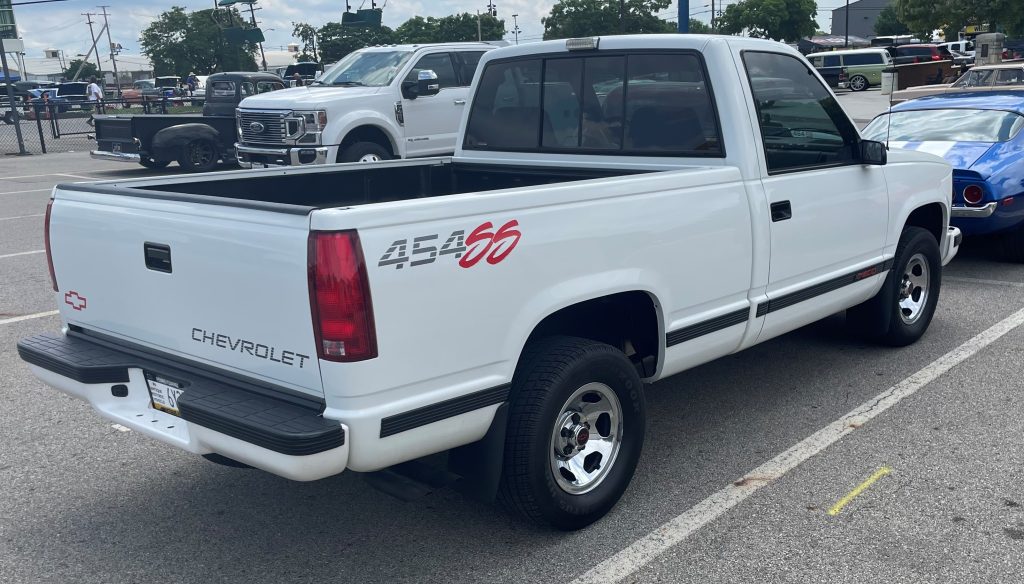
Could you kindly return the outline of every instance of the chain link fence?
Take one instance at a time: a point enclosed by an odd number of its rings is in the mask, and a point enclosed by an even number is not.
[[[95,149],[96,145],[93,123],[94,116],[105,115],[120,115],[201,114],[203,101],[201,97],[113,99],[96,102],[81,101],[42,100],[38,99],[16,101],[17,106],[12,108],[8,99],[2,97],[3,122],[0,126],[0,154],[11,155],[22,153],[41,154],[60,152],[85,152]],[[22,135],[19,142],[18,129]]]

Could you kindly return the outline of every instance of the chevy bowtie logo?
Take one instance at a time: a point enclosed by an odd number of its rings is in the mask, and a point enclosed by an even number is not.
[[[64,302],[77,311],[83,311],[87,306],[87,301],[86,297],[80,295],[75,291],[70,291],[65,293]]]

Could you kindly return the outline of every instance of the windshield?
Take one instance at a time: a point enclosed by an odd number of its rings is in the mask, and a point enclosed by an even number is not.
[[[861,134],[868,140],[887,141],[942,141],[965,142],[1004,142],[1014,137],[1024,126],[1024,117],[1013,112],[990,110],[958,109],[938,109],[898,112],[884,114],[874,119]],[[891,117],[891,127],[887,124]]]
[[[342,86],[349,85],[379,87],[389,85],[395,78],[404,64],[413,56],[410,51],[397,51],[359,51],[350,54],[340,61],[322,76],[317,84]]]
[[[953,83],[952,87],[975,87],[992,85],[991,80],[995,71],[992,69],[973,69],[960,77],[957,81]]]

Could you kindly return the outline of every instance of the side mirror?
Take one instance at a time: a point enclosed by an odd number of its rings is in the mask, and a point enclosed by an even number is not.
[[[437,74],[432,70],[419,70],[417,77],[417,90],[416,92],[419,97],[432,96],[439,93],[440,87]]]
[[[860,160],[863,164],[874,165],[885,165],[887,162],[887,150],[886,145],[882,142],[866,140],[862,140],[859,144],[860,156]]]

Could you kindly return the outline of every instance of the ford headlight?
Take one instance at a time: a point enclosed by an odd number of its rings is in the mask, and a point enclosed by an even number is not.
[[[320,145],[322,142],[322,133],[327,123],[327,112],[323,110],[315,110],[313,111],[297,111],[293,112],[296,118],[301,121],[303,130],[296,140],[296,144],[311,145]]]

